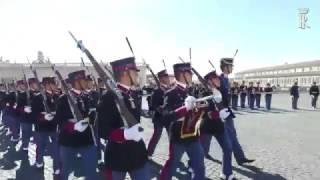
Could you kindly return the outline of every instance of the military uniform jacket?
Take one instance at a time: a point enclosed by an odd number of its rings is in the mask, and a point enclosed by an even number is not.
[[[310,95],[319,96],[319,87],[315,85],[311,86],[311,87],[309,91],[309,93]]]
[[[162,87],[154,90],[151,97],[151,110],[153,110],[154,111],[153,122],[160,122],[161,124],[162,113],[164,101],[164,93],[165,89],[166,88]]]
[[[247,86],[245,85],[240,85],[239,89],[240,93],[241,94],[242,94],[246,95],[247,93]]]
[[[290,95],[295,97],[299,97],[299,87],[296,85],[295,85],[291,87],[290,91]]]
[[[79,132],[74,130],[74,125],[78,120],[73,116],[66,94],[61,94],[57,102],[57,106],[56,113],[55,117],[58,123],[59,129],[59,144],[69,147],[75,147],[73,148],[88,146],[94,144],[93,139],[90,128],[89,126],[84,132]],[[90,122],[92,117],[93,112],[89,113],[90,108],[89,103],[89,99],[88,94],[79,92],[75,90],[71,90],[70,94],[74,97],[77,106],[82,114],[83,118],[89,118]]]
[[[222,73],[219,77],[221,82],[220,92],[221,92],[223,99],[223,104],[226,108],[229,107],[230,103],[230,91],[231,93],[230,88],[229,79],[223,74]]]
[[[249,86],[247,90],[249,96],[250,95],[255,95],[256,94],[255,91],[256,91],[255,87],[251,86]]]
[[[57,122],[56,118],[50,121],[45,120],[44,117],[44,111],[45,111],[43,102],[44,103],[46,103],[49,109],[48,110],[50,113],[55,114],[56,108],[56,103],[59,96],[60,95],[51,92],[47,92],[47,90],[45,94],[46,96],[46,102],[43,101],[43,99],[42,95],[33,95],[32,105],[33,104],[40,107],[38,107],[40,112],[38,112],[37,119],[35,125],[35,129],[36,131],[45,132],[56,132],[57,130]]]
[[[183,109],[184,101],[188,94],[188,90],[184,86],[177,82],[177,85],[170,90],[167,91],[164,98],[166,103],[166,107],[167,111],[173,111],[180,112],[172,116],[167,116],[162,119],[166,127],[169,127],[170,141],[176,143],[187,143],[196,141],[199,137],[199,127],[200,119],[206,111],[201,109],[194,111],[187,111]]]
[[[264,91],[267,97],[268,96],[272,96],[273,88],[271,87],[266,87],[265,86]]]
[[[115,101],[113,92],[108,91],[103,95],[100,103],[98,107],[98,120],[100,136],[109,140],[105,152],[105,163],[106,167],[114,171],[131,171],[143,167],[147,161],[147,152],[145,144],[142,140],[137,142],[130,140],[125,140],[123,133],[125,125],[124,120],[120,114],[118,110]],[[142,96],[141,91],[132,90],[124,86],[119,84],[118,87],[122,94],[126,105],[128,109],[133,115],[138,122],[140,122]],[[114,136],[118,131],[121,137],[118,138]]]
[[[88,93],[89,97],[89,101],[91,109],[92,108],[96,108],[100,97],[101,97],[98,91],[94,90],[90,90]]]
[[[34,91],[30,94],[31,98],[31,107],[32,111],[31,115],[32,117],[35,121],[35,130],[38,132],[48,132],[55,131],[56,129],[56,123],[54,119],[52,121],[48,121],[44,119],[45,112],[44,103],[44,99],[42,95],[39,91]],[[49,100],[48,98],[47,101],[48,107],[49,105],[51,100],[49,96]]]
[[[200,133],[203,134],[209,134],[213,135],[220,134],[224,132],[224,124],[221,119],[219,115],[219,110],[218,106],[220,105],[214,103],[212,100],[209,100],[207,101],[208,105],[207,109],[201,121],[200,128]],[[212,95],[212,92],[206,92],[208,91],[204,92],[204,96],[207,96]]]
[[[16,104],[16,92],[13,91],[11,92],[6,93],[5,99],[5,103],[7,108],[7,112],[12,115],[16,115],[16,112],[14,107]]]
[[[16,111],[17,115],[19,118],[21,122],[28,123],[34,123],[34,118],[32,118],[31,114],[25,113],[24,110],[25,106],[31,105],[32,104],[28,104],[27,96],[27,92],[23,92],[19,91],[17,93],[17,104]],[[29,101],[30,103],[31,101],[31,95]]]
[[[232,87],[231,90],[231,95],[234,96],[238,96],[239,94],[239,87]]]
[[[219,89],[222,95],[222,101],[221,106],[219,103],[219,109],[226,108],[228,108],[231,113],[232,114],[228,117],[235,118],[235,115],[234,114],[230,108],[230,97],[231,97],[229,93],[230,91],[231,93],[230,88],[230,86],[228,77],[225,77],[223,73],[222,75],[221,73],[220,78],[221,83],[222,81],[221,85],[220,89]]]
[[[6,103],[5,102],[6,92],[4,91],[0,91],[0,110],[2,110],[5,106]]]
[[[263,93],[263,88],[259,86],[255,87],[254,86],[255,92],[256,95],[261,95],[262,91]]]

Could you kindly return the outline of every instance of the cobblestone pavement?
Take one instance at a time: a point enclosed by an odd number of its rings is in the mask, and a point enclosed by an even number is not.
[[[242,167],[233,162],[233,167],[234,173],[238,178],[243,179],[272,180],[316,180],[320,179],[320,171],[316,168],[320,167],[320,145],[319,143],[320,109],[314,110],[310,108],[310,97],[306,94],[302,94],[299,103],[301,109],[297,110],[291,110],[291,105],[290,96],[286,94],[275,94],[273,97],[273,109],[269,112],[263,109],[253,111],[246,109],[240,109],[236,113],[235,123],[240,141],[247,156],[257,160],[252,165]],[[52,179],[52,159],[48,156],[45,157],[45,177],[29,165],[34,163],[35,151],[35,145],[31,143],[30,148],[29,155],[14,151],[13,148],[19,149],[20,144],[13,146],[4,135],[0,135],[0,180],[11,179],[25,180]],[[210,153],[213,158],[212,160],[205,159],[206,169],[206,176],[210,179],[218,179],[221,171],[221,149],[213,137]],[[155,162],[150,162],[152,179],[157,179],[161,168],[168,157],[168,142],[166,134],[164,132],[153,158]],[[184,156],[181,164],[177,171],[177,179],[190,179],[186,169],[186,160],[188,158]],[[151,120],[144,118],[142,123],[145,128],[145,140],[148,142],[153,130]],[[71,179],[81,179],[81,168],[77,162],[77,170],[73,174]],[[29,156],[30,162],[28,161]]]

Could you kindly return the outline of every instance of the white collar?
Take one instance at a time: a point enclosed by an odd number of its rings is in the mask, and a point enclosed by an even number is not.
[[[227,78],[228,78],[228,74],[226,74],[222,73],[223,76]]]
[[[187,87],[187,85],[182,83],[178,81],[176,81],[176,85],[177,85],[183,88],[184,89],[188,88]]]
[[[81,90],[79,90],[72,88],[71,91],[76,94],[79,95],[81,94]]]
[[[122,87],[123,88],[127,90],[136,90],[136,87],[132,86],[131,87],[121,83],[117,83],[117,85]]]

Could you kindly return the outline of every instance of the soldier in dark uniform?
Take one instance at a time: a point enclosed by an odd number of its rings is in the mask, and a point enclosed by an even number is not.
[[[257,82],[257,86],[255,88],[255,97],[256,107],[259,108],[260,108],[261,96],[262,91],[263,93],[263,89],[260,85],[260,82]]]
[[[169,76],[166,70],[163,70],[159,72],[158,71],[157,75],[160,82],[160,87],[159,87],[153,91],[151,98],[151,108],[154,113],[152,120],[154,127],[154,131],[148,145],[148,157],[151,158],[158,143],[161,137],[162,132],[164,127],[164,125],[162,121],[162,113],[161,115],[164,105],[164,94],[170,87],[170,81]]]
[[[105,174],[108,180],[124,180],[128,172],[131,178],[131,179],[148,180],[150,179],[148,166],[147,150],[143,138],[143,132],[140,123],[141,108],[142,94],[140,90],[136,88],[138,84],[138,74],[134,56],[111,62],[111,64],[114,76],[117,83],[117,90],[123,97],[124,102],[129,111],[139,123],[131,127],[127,127],[127,122],[124,116],[120,113],[115,100],[115,94],[111,91],[107,91],[102,97],[98,109],[98,121],[100,134],[103,138],[108,140],[105,152],[105,165],[106,167]]]
[[[87,75],[87,79],[88,87],[87,92],[89,96],[89,101],[91,109],[92,107],[91,112],[92,110],[96,111],[97,106],[99,102],[101,95],[99,92],[99,87],[95,87],[95,83],[94,78],[92,75]],[[97,149],[98,165],[99,168],[103,167],[103,158],[102,160],[103,147],[101,143],[100,138],[98,134],[98,124],[96,120],[95,118],[95,122],[91,122],[94,126],[97,145]],[[98,84],[97,86],[99,86]]]
[[[4,100],[5,101],[6,92],[6,88],[4,84],[2,83],[0,83],[0,117],[1,115],[0,121],[1,119],[0,126],[0,131],[2,132],[4,129],[5,128],[3,119],[5,104]]]
[[[247,86],[245,85],[245,81],[242,81],[242,83],[239,88],[240,92],[240,102],[241,108],[245,108],[245,104],[247,93]]]
[[[22,139],[22,145],[21,147],[23,151],[28,151],[28,147],[32,133],[32,128],[34,121],[34,120],[30,114],[31,112],[31,97],[26,94],[30,92],[29,90],[26,86],[27,81],[26,83],[24,80],[19,80],[21,81],[17,81],[18,86],[17,87],[17,105],[16,109],[17,111],[17,116],[20,122]]]
[[[44,166],[44,162],[43,160],[44,154],[46,147],[51,150],[51,155],[53,160],[53,164],[54,176],[60,176],[60,162],[58,142],[57,123],[57,119],[54,118],[56,111],[56,103],[58,98],[61,95],[57,93],[57,88],[55,83],[55,79],[52,77],[44,77],[42,80],[42,84],[45,88],[45,92],[40,92],[40,88],[39,88],[35,78],[32,78],[29,82],[30,86],[32,89],[32,99],[31,108],[32,112],[31,114],[35,121],[35,142],[37,146],[36,151],[36,161],[35,165],[39,170],[43,170]],[[49,147],[49,137],[52,141]]]
[[[298,108],[297,103],[298,105],[299,93],[299,89],[298,82],[295,82],[293,86],[291,87],[290,92],[291,97],[292,101],[292,109],[297,110]]]
[[[247,90],[248,96],[248,101],[250,109],[252,110],[254,109],[255,95],[255,87],[253,86],[253,82],[249,82],[249,86]]]
[[[9,131],[9,129],[7,119],[7,108],[6,103],[8,91],[7,84],[5,81],[0,87],[1,89],[0,93],[1,97],[1,103],[0,101],[1,109],[1,122],[3,126],[2,128],[1,126],[2,133],[8,133]]]
[[[199,127],[200,123],[199,119],[203,116],[205,110],[199,109],[193,111],[195,100],[194,96],[188,96],[190,88],[187,87],[187,85],[191,85],[192,79],[192,75],[190,63],[180,63],[173,66],[175,77],[177,81],[175,87],[171,90],[167,91],[164,98],[166,99],[166,104],[165,108],[170,111],[178,111],[176,117],[171,118],[167,117],[163,118],[163,119],[169,128],[170,140],[170,145],[169,158],[166,163],[161,173],[160,179],[163,180],[172,179],[173,174],[174,174],[184,152],[186,152],[190,160],[189,163],[192,173],[192,179],[204,179],[205,175],[204,160],[204,153],[200,142],[199,133]]]
[[[200,127],[201,137],[201,141],[206,157],[210,158],[209,152],[211,140],[213,135],[221,147],[223,152],[222,169],[222,178],[227,177],[230,179],[235,179],[232,174],[232,145],[229,137],[224,129],[224,123],[221,119],[219,115],[220,110],[220,106],[222,99],[222,95],[219,90],[221,85],[219,77],[214,70],[208,74],[204,78],[208,83],[212,91],[206,93],[205,96],[215,94],[214,101],[208,101],[208,109],[201,123]]]
[[[95,115],[95,111],[89,111],[91,110],[88,94],[86,93],[87,85],[85,71],[81,70],[82,71],[76,71],[68,74],[68,78],[72,88],[69,92],[70,96],[74,102],[70,102],[66,94],[61,95],[58,100],[57,105],[56,115],[55,117],[58,122],[59,130],[59,135],[60,157],[62,164],[62,179],[67,180],[75,165],[76,161],[76,155],[79,154],[81,155],[81,164],[84,171],[84,175],[86,179],[93,180],[97,179],[96,169],[97,165],[97,150],[95,144],[95,139],[93,130],[92,126],[89,122],[94,122]],[[74,112],[74,108],[78,108],[83,119],[76,119]]]
[[[220,76],[221,86],[220,90],[223,98],[223,103],[224,109],[219,112],[220,117],[225,123],[225,130],[230,139],[232,144],[232,148],[234,155],[235,158],[238,164],[241,165],[245,163],[250,163],[254,161],[254,160],[246,158],[246,157],[240,144],[238,139],[234,121],[235,116],[229,106],[228,101],[228,90],[230,89],[228,75],[232,73],[233,69],[233,58],[222,58],[220,62],[220,68],[222,72]],[[223,177],[223,179],[228,179],[228,177]]]
[[[266,109],[269,110],[271,109],[271,104],[273,89],[270,84],[271,83],[267,83],[265,88],[264,89],[265,95]]]
[[[309,93],[311,97],[312,101],[311,104],[314,109],[316,109],[317,101],[319,94],[319,88],[316,84],[316,82],[313,82],[313,84],[310,88]]]
[[[233,110],[237,110],[238,104],[239,91],[239,87],[237,82],[233,82],[233,86],[231,88],[231,94],[232,104],[232,108]]]
[[[20,137],[20,128],[18,122],[16,111],[17,94],[16,90],[16,86],[14,82],[8,84],[8,92],[5,99],[6,107],[6,113],[5,120],[8,124],[9,130],[6,135],[12,135],[10,140],[13,142],[18,142]]]

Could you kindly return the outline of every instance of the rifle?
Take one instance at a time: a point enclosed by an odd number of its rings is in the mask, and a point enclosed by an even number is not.
[[[235,58],[238,52],[238,50],[237,48],[233,57],[234,58]]]
[[[161,87],[159,79],[157,77],[151,68],[145,61],[146,60],[142,59],[143,61],[143,62],[147,68],[150,72],[156,83],[159,89]]]
[[[81,56],[81,60],[83,67],[85,67],[87,71],[90,75],[91,76],[92,76],[94,83],[94,84],[98,90],[98,85],[96,79],[93,75],[91,71],[90,71],[88,66],[86,66],[82,57]]]
[[[76,101],[73,96],[69,93],[68,85],[67,84],[63,78],[61,74],[58,70],[55,69],[54,65],[51,64],[51,68],[58,78],[61,84],[61,88],[63,92],[67,97],[67,101],[69,105],[69,106],[74,118],[78,121],[83,120],[84,118],[82,114],[77,105]],[[93,133],[93,128],[89,123],[89,126],[91,133],[93,141],[95,146],[97,146],[97,144],[94,132]]]
[[[184,79],[186,84],[187,84],[187,87],[191,86],[189,84],[189,83],[186,78],[185,74],[183,74]],[[186,62],[179,56],[178,58],[184,63]]]
[[[104,67],[111,77],[114,77],[114,75],[112,71],[108,65],[106,65],[108,64],[104,65]]]
[[[100,65],[95,59],[88,49],[84,47],[81,40],[79,41],[77,40],[73,34],[69,31],[70,36],[73,38],[76,43],[78,48],[80,48],[81,51],[86,54],[86,55],[93,65],[94,69],[95,69],[99,76],[105,84],[107,90],[113,94],[114,94],[115,102],[118,110],[123,117],[123,122],[125,126],[130,127],[131,127],[139,123],[128,109],[124,101],[124,99],[121,93],[117,90],[115,82],[111,76],[106,73]],[[138,130],[143,131],[142,127]]]
[[[191,53],[191,48],[189,48],[189,56],[190,64],[191,64],[192,59],[191,56],[192,58]]]
[[[31,103],[30,100],[31,100],[30,97],[30,90],[29,83],[28,83],[24,69],[23,67],[22,69],[24,80],[27,86],[26,94],[27,98],[27,104],[29,107]]]
[[[212,62],[209,60],[208,61],[211,66],[212,66],[215,71],[216,71],[216,69]]]
[[[167,70],[165,61],[166,60],[162,59],[162,62],[164,66],[164,69]]]
[[[47,102],[47,97],[45,93],[45,91],[43,87],[44,86],[41,86],[38,76],[37,72],[36,71],[32,66],[30,63],[30,68],[33,73],[36,80],[36,83],[38,87],[40,90],[40,92],[43,98],[43,102],[44,108],[46,113],[50,113],[50,112]]]

